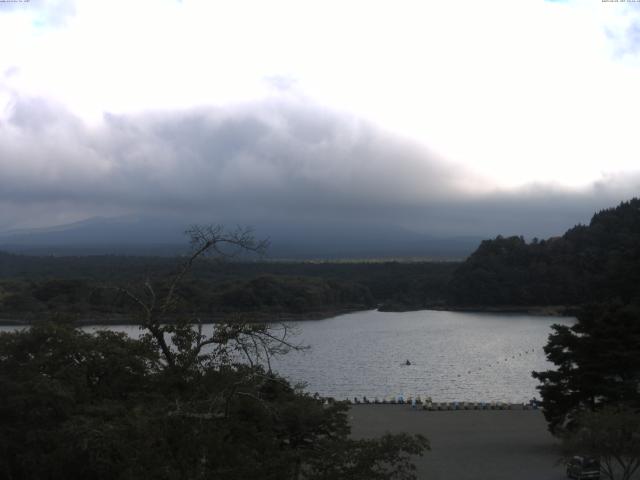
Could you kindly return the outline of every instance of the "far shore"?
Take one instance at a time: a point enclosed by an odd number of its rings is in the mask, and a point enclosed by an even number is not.
[[[191,318],[203,324],[214,324],[236,319],[245,319],[252,322],[260,323],[301,322],[327,319],[346,314],[369,311],[377,309],[357,307],[339,308],[305,312],[225,312],[204,315],[188,314]],[[578,307],[561,305],[549,306],[469,306],[437,305],[418,308],[387,308],[383,305],[376,310],[383,312],[396,313],[427,310],[477,313],[487,313],[522,314],[536,316],[575,316]],[[79,326],[100,326],[133,325],[140,324],[135,315],[94,313],[83,316],[69,313],[69,318],[74,318],[73,324]],[[28,326],[48,318],[50,314],[46,313],[38,314],[31,313],[22,318],[9,314],[4,317],[0,317],[0,326]],[[177,319],[177,315],[172,318]]]
[[[193,319],[193,323],[212,324],[241,319],[257,323],[271,323],[321,320],[349,313],[371,310],[370,309],[355,308],[331,309],[299,313],[285,312],[272,313],[266,312],[234,312],[202,315],[194,314],[184,315]],[[71,313],[70,318],[77,317],[71,322],[78,326],[101,326],[136,325],[140,323],[135,315],[115,314],[103,314],[95,313],[82,318]],[[19,320],[11,315],[0,319],[0,326],[29,326],[47,319],[49,315],[45,313],[40,317],[36,314],[32,314]],[[177,320],[178,316],[167,317],[169,322]]]
[[[451,311],[477,313],[508,313],[525,314],[535,316],[575,316],[579,307],[575,306],[559,305],[535,306],[520,306],[516,305],[496,306],[461,306],[447,305],[445,306],[435,306],[429,307],[426,309],[442,311]]]

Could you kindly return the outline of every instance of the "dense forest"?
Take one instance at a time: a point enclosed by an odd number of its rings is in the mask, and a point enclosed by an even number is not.
[[[588,455],[600,459],[602,478],[631,480],[640,466],[640,391],[638,387],[640,376],[640,215],[640,200],[633,199],[594,215],[589,225],[575,227],[559,238],[527,244],[518,238],[500,239],[483,243],[478,251],[455,273],[451,284],[456,287],[457,300],[464,302],[510,303],[551,302],[575,305],[576,322],[572,325],[554,325],[544,349],[548,360],[555,366],[549,370],[533,372],[534,378],[538,379],[543,411],[550,431],[561,439],[566,455]],[[473,284],[485,294],[482,300],[472,290]]]
[[[635,198],[616,207],[601,211],[595,214],[588,225],[578,225],[567,231],[563,236],[542,240],[534,239],[528,243],[521,237],[504,237],[483,241],[477,250],[454,272],[447,289],[449,304],[457,305],[580,305],[590,301],[617,300],[626,303],[640,300],[640,199]]]
[[[378,308],[395,311],[425,308],[465,308],[555,306],[575,307],[590,301],[613,300],[628,303],[640,299],[640,200],[633,199],[616,207],[595,213],[589,225],[576,225],[562,236],[528,242],[522,237],[501,237],[483,241],[475,252],[464,262],[280,262],[260,260],[224,261],[205,259],[194,266],[191,277],[181,285],[176,313],[197,314],[207,321],[237,311],[266,319],[273,315],[313,318],[347,310]],[[159,289],[184,258],[104,256],[68,257],[40,257],[0,253],[0,318],[25,321],[61,313],[76,315],[79,320],[123,319],[131,310],[131,300],[121,294],[122,288],[143,284],[149,278]]]
[[[292,316],[296,318],[313,318],[341,311],[379,307],[397,310],[420,308],[444,303],[447,282],[458,264],[450,262],[282,262],[248,261],[235,262],[204,259],[194,266],[192,274],[180,287],[177,313],[196,313],[206,320],[227,314],[240,312],[263,318],[275,315]],[[0,253],[0,315],[6,319],[25,321],[61,313],[76,315],[80,320],[122,320],[131,310],[131,300],[121,293],[122,288],[142,284],[149,277],[159,289],[180,263],[182,258],[102,256],[74,257],[38,257]]]

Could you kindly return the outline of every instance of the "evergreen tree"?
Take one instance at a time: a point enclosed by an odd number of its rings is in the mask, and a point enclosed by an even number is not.
[[[548,359],[555,365],[555,369],[542,372],[533,372],[533,376],[541,381],[539,388],[543,399],[544,413],[551,431],[555,433],[571,427],[578,415],[585,410],[593,411],[605,405],[626,405],[630,407],[640,407],[640,307],[633,305],[608,305],[596,304],[583,308],[575,325],[571,326],[554,325],[545,350]]]

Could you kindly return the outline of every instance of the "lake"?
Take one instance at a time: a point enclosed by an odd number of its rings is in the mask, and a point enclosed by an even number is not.
[[[273,361],[273,368],[294,382],[306,380],[308,391],[341,399],[366,396],[370,399],[394,396],[431,396],[434,401],[487,401],[526,402],[534,396],[540,397],[536,389],[537,381],[531,377],[531,371],[548,369],[553,366],[547,362],[542,348],[546,343],[552,323],[571,325],[576,319],[564,317],[551,317],[510,314],[455,312],[424,310],[398,313],[366,311],[342,315],[328,319],[295,323],[297,332],[296,343],[310,346],[309,350],[290,353]],[[136,336],[140,333],[135,325],[112,328]],[[101,327],[86,327],[90,332]]]
[[[299,324],[299,342],[312,346],[308,352],[294,352],[276,361],[274,368],[292,380],[307,380],[309,391],[341,399],[366,396],[371,399],[399,395],[429,395],[435,401],[490,401],[523,402],[539,395],[536,389],[537,381],[531,377],[531,371],[552,368],[542,352],[553,323],[572,325],[576,319],[561,317],[546,317],[525,315],[434,311],[427,310],[397,313],[370,311],[348,314],[329,319]]]

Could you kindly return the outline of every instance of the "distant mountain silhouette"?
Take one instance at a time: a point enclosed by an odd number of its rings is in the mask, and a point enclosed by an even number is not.
[[[442,259],[462,259],[471,253],[481,241],[481,237],[438,237],[413,232],[396,227],[307,222],[303,224],[293,224],[261,221],[251,223],[258,238],[270,238],[271,244],[268,255],[274,258],[303,259],[374,258],[404,258],[408,257]],[[187,247],[187,239],[183,233],[190,225],[197,223],[174,217],[123,216],[110,218],[96,217],[74,223],[46,228],[0,232],[0,250],[18,253],[49,255],[124,254],[141,255],[174,255],[184,253]],[[234,227],[233,223],[226,222],[227,226]]]

